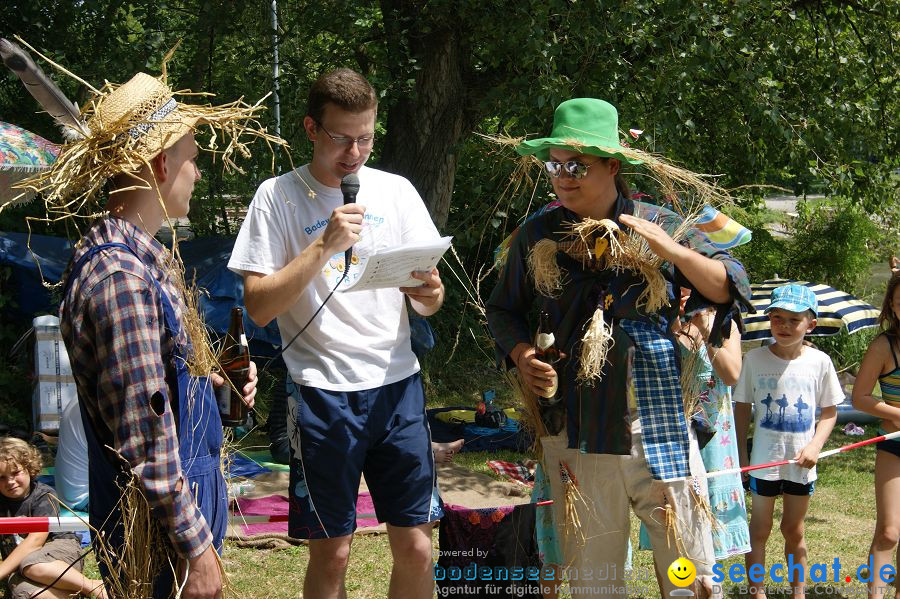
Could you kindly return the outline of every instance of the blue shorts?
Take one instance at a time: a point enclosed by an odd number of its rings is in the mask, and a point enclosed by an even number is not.
[[[437,520],[443,515],[437,495],[433,454],[427,421],[421,376],[417,373],[405,379],[376,389],[349,392],[331,391],[297,385],[288,379],[288,430],[293,450],[290,466],[289,501],[289,535],[294,538],[317,539],[351,535],[356,528],[356,506],[361,474],[365,476],[378,520],[396,526],[411,527]]]
[[[775,497],[779,495],[810,496],[814,493],[815,481],[805,484],[798,483],[787,480],[768,480],[758,479],[751,476],[749,488],[754,494],[766,497]]]

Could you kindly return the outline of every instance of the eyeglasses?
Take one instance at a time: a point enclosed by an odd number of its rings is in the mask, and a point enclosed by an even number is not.
[[[329,132],[322,124],[317,122],[318,127],[322,129],[335,144],[344,148],[350,148],[355,142],[360,149],[367,149],[371,148],[374,142],[374,133],[356,138],[345,136],[336,136]]]
[[[598,161],[590,164],[586,164],[575,160],[565,162],[551,161],[544,162],[545,171],[553,178],[559,178],[564,172],[574,179],[579,179],[586,176],[590,167],[596,165]]]

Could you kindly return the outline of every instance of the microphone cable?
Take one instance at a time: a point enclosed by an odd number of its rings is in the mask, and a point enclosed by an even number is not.
[[[287,344],[283,345],[280,351],[270,358],[259,374],[267,371],[272,362],[284,353],[308,327],[318,314],[322,310],[339,286],[347,277],[349,272],[352,256],[353,247],[351,246],[345,252],[345,258],[344,262],[345,266],[343,274],[319,307],[310,318],[307,322],[293,337]],[[358,175],[353,172],[344,176],[341,181],[340,189],[343,195],[343,204],[355,203],[360,184]],[[305,179],[298,174],[299,178],[306,184]]]
[[[349,269],[345,268],[344,273],[326,297],[322,303],[303,326],[291,339],[287,344],[283,345],[281,349],[273,357],[268,360],[266,364],[258,374],[259,375],[267,371],[273,361],[283,355],[283,354],[308,327],[325,306],[334,293],[343,281],[347,278]]]

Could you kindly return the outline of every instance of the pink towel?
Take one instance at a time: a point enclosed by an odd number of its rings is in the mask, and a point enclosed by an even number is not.
[[[253,515],[280,516],[287,518],[289,502],[287,497],[277,494],[255,499],[243,498],[237,498],[238,509],[233,512],[232,519],[239,522],[241,514],[247,516]],[[374,506],[369,493],[360,493],[357,502],[357,514],[368,516],[363,518],[357,518],[357,526],[361,528],[374,527],[380,524],[374,516]],[[241,533],[246,536],[273,533],[288,534],[288,525],[287,521],[246,524],[240,526]]]

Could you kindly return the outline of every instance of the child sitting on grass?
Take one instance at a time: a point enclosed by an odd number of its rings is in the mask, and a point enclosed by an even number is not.
[[[827,354],[804,344],[804,337],[816,327],[818,304],[814,292],[806,286],[792,284],[773,289],[771,305],[765,310],[770,320],[774,344],[747,352],[735,393],[735,423],[741,467],[748,465],[746,445],[752,405],[755,409],[755,433],[750,464],[756,465],[795,458],[797,463],[751,471],[750,486],[752,497],[750,528],[751,551],[746,556],[747,571],[757,564],[765,568],[765,546],[772,529],[775,498],[783,494],[783,514],[780,528],[784,537],[786,564],[799,564],[803,571],[802,579],[796,569],[785,567],[784,580],[791,585],[794,599],[803,599],[805,595],[804,581],[807,574],[807,550],[804,534],[804,520],[814,488],[816,461],[836,421],[837,405],[845,399],[833,365]],[[757,599],[765,598],[765,582],[760,581],[751,595]],[[815,426],[815,409],[821,407],[820,421]]]
[[[81,573],[80,546],[75,533],[50,533],[32,532],[23,537],[16,535],[0,535],[0,580],[8,580],[12,599],[25,599],[36,595],[61,599],[79,593],[100,599],[106,599],[107,595],[101,581],[87,578]],[[21,517],[58,516],[57,502],[51,497],[53,489],[35,479],[41,469],[41,456],[36,448],[17,438],[0,438],[0,517]]]

